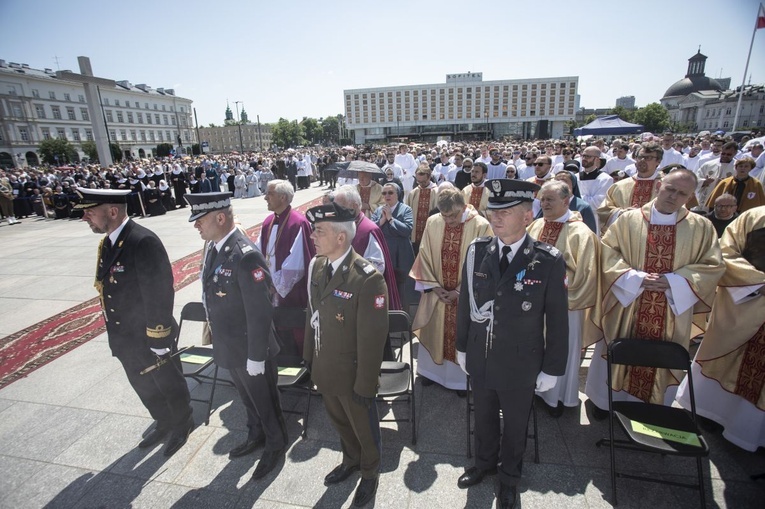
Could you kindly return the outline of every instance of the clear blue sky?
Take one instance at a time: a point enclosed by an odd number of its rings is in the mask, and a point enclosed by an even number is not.
[[[343,112],[343,89],[443,82],[447,73],[481,71],[485,80],[578,75],[582,107],[613,107],[616,97],[634,94],[638,107],[659,100],[670,85],[685,75],[687,59],[700,49],[707,57],[707,76],[732,78],[733,87],[741,82],[757,10],[757,0],[644,0],[637,2],[594,0],[521,2],[513,0],[367,1],[163,0],[119,2],[88,0],[49,1],[35,0],[0,0],[0,19],[4,19],[0,59],[42,67],[78,70],[77,55],[89,56],[96,76],[175,89],[177,95],[193,99],[200,125],[222,122],[227,101],[242,101],[252,121],[258,113],[262,122],[325,116]],[[753,83],[765,83],[765,29],[757,32],[749,70]]]

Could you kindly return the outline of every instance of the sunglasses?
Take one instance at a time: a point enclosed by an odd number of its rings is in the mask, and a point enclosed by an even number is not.
[[[535,163],[535,166],[544,166],[548,164],[549,163]]]
[[[394,191],[384,191],[383,190],[382,195],[394,195],[397,193]]]

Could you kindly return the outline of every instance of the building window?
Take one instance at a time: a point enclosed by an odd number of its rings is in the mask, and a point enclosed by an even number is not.
[[[151,142],[154,142],[155,140],[155,135],[154,131],[149,131],[149,138]]]
[[[164,141],[163,132],[161,131],[157,131],[157,138],[160,142]]]
[[[147,114],[146,116],[147,124],[152,124],[152,118],[151,114]]]
[[[166,105],[163,104],[162,107],[162,111],[166,111]]]
[[[117,139],[116,134],[116,130],[109,130],[109,136],[111,141],[116,141]]]
[[[75,111],[73,107],[66,107],[67,111],[68,119],[71,120],[76,120],[76,118]]]
[[[42,129],[41,127],[42,137],[44,140],[48,140],[51,139],[50,129],[46,127],[43,127]]]
[[[131,112],[127,112],[127,119],[128,123],[133,123],[134,121],[133,117],[133,113]]]
[[[140,124],[143,124],[143,113],[139,112],[136,113],[137,118],[137,122]]]
[[[145,109],[149,110],[147,109],[149,109],[149,104],[147,103],[145,103]]]
[[[21,141],[29,141],[29,133],[26,127],[19,127],[18,130],[19,130],[19,134]]]
[[[171,122],[172,125],[176,125],[176,120],[174,116],[170,118]]]
[[[726,115],[730,115],[731,113],[731,109],[732,108],[728,107],[725,112]]]
[[[78,99],[80,103],[85,103],[85,96],[83,95],[78,95]]]
[[[188,131],[184,132],[184,140],[187,142],[191,141],[190,140],[190,136]]]
[[[82,120],[87,121],[89,121],[89,116],[88,109],[86,108],[80,108],[80,109]]]
[[[73,128],[72,131],[72,137],[73,141],[77,141],[77,142],[81,141],[80,132],[78,128]]]
[[[92,141],[94,140],[93,133],[91,129],[86,129],[85,132],[87,141]]]
[[[64,99],[67,101],[71,101],[71,97],[69,93],[64,93]]]
[[[118,106],[120,106],[120,102],[117,98],[115,101],[115,105]]]
[[[143,130],[141,130],[140,133],[140,137],[143,142],[147,141],[146,136],[146,132]]]
[[[110,105],[110,103],[109,98],[104,98],[103,101],[104,101],[104,105]]]
[[[155,103],[153,104],[154,110],[158,110],[158,105]],[[157,123],[159,123],[158,121]]]
[[[106,110],[106,117],[108,122],[111,123],[113,122],[113,114],[111,110]]]
[[[127,141],[127,130],[123,129],[120,131],[121,140],[126,141]]]
[[[60,139],[65,140],[66,138],[66,136],[65,129],[61,128],[58,128],[57,131],[57,137]]]
[[[174,138],[171,138],[171,135],[169,130],[167,130],[166,132],[165,130],[166,137],[168,141],[170,141]]]
[[[40,97],[39,90],[37,89],[32,89],[32,93],[33,97],[38,98]]]
[[[56,96],[55,91],[49,91],[49,98],[55,100],[56,98]]]
[[[116,113],[117,117],[117,121],[120,123],[123,123],[124,121],[123,111],[117,111]]]
[[[169,125],[169,122],[168,115],[164,114],[163,117],[164,125]]]
[[[723,128],[728,128],[729,126],[729,122],[727,121],[726,120],[723,124]]]
[[[37,113],[37,118],[41,118],[42,119],[46,118],[45,110],[43,105],[35,105],[36,115]]]
[[[133,141],[137,141],[137,135],[136,130],[131,130],[130,132],[132,142]]]
[[[155,114],[155,122],[158,126],[160,123],[160,116],[159,114]],[[155,105],[156,107],[156,104]]]
[[[55,119],[60,119],[62,118],[61,115],[60,107],[56,106],[51,107],[54,120]]]

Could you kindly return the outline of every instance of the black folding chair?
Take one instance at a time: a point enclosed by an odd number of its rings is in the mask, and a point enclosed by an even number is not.
[[[467,457],[472,459],[472,443],[471,439],[474,433],[472,426],[471,414],[474,410],[474,404],[472,400],[472,389],[470,376],[467,374],[467,385],[466,406],[467,410],[466,421],[467,434],[466,438],[467,452]],[[534,401],[537,397],[533,397],[532,402],[531,413],[530,418],[532,422],[533,433],[528,433],[527,438],[534,440],[534,462],[539,465],[539,450],[538,431],[536,407]],[[500,414],[501,417],[501,409]]]
[[[303,358],[299,355],[285,353],[277,355],[278,375],[278,387],[281,392],[298,394],[300,396],[305,395],[306,399],[303,411],[289,410],[282,409],[284,413],[303,415],[303,430],[301,436],[306,439],[307,433],[309,412],[313,387],[308,369],[304,365]],[[300,328],[305,327],[305,308],[275,307],[273,317],[274,330]],[[279,338],[283,345],[295,342],[293,338]]]
[[[709,447],[698,429],[690,355],[683,346],[673,342],[638,339],[618,339],[609,344],[607,357],[609,397],[609,438],[598,441],[596,446],[609,445],[610,450],[613,505],[617,505],[616,478],[620,477],[693,488],[700,491],[701,507],[705,507],[705,498],[702,463],[701,458],[709,455]],[[629,365],[665,369],[682,370],[687,372],[691,412],[684,409],[642,402],[613,401],[612,369],[613,365]],[[681,483],[660,478],[627,474],[616,470],[615,452],[616,448],[634,451],[696,458],[698,484]],[[618,421],[628,440],[616,440],[614,434],[614,421]]]
[[[213,361],[212,347],[194,346],[181,353],[180,358],[184,377],[193,379],[199,383],[207,383],[211,384],[209,399],[191,398],[191,400],[208,404],[205,422],[208,426],[216,387],[219,382],[233,387],[233,382],[218,379],[218,366]],[[189,302],[182,309],[179,324],[179,334],[175,342],[179,341],[184,322],[191,321],[205,323],[207,318],[203,304],[199,302]],[[212,376],[202,374],[213,365]]]
[[[390,310],[388,315],[389,327],[389,337],[400,338],[400,349],[397,361],[383,361],[380,374],[380,385],[377,395],[376,401],[393,404],[400,403],[407,403],[410,408],[408,418],[381,418],[381,422],[410,422],[412,431],[412,444],[415,445],[417,440],[414,383],[414,371],[412,367],[412,340],[411,319],[405,311],[395,310]],[[408,346],[408,362],[403,362],[403,351],[405,346]]]

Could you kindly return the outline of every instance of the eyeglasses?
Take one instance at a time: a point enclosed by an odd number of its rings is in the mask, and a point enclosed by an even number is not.
[[[539,162],[540,163],[535,163],[535,166],[544,166],[548,164],[549,163],[545,163]]]
[[[573,153],[569,151],[563,151],[562,154],[565,155],[570,155]]]
[[[653,155],[641,155],[636,158],[639,160],[644,160],[653,159],[657,159],[657,157]]]
[[[394,191],[384,191],[383,190],[382,195],[394,195],[397,193]]]
[[[463,168],[465,168],[469,169],[473,167],[473,165],[463,165]]]

